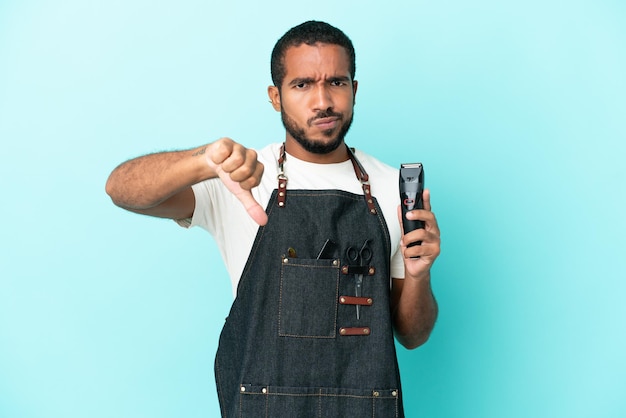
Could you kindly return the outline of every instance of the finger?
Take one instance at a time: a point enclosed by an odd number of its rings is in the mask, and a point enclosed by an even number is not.
[[[435,214],[432,212],[424,210],[413,211],[411,215],[412,219],[416,219],[421,220],[425,222],[425,230],[426,230],[435,234],[438,236],[440,233],[437,220]]]
[[[250,176],[244,180],[239,182],[241,187],[246,190],[250,190],[255,187],[259,185],[264,171],[264,166],[262,163],[258,162],[256,166],[255,172]]]
[[[425,221],[425,229],[439,235],[440,233],[437,220],[435,214],[429,210],[423,209],[419,209],[407,212],[407,219]]]
[[[439,238],[430,234],[428,234],[422,237],[420,245],[409,246],[411,242],[409,240],[405,240],[401,242],[401,247],[402,253],[405,258],[412,258],[417,256],[421,257],[422,256],[430,257],[434,259],[439,255],[440,251],[440,242]]]
[[[223,163],[226,159],[230,157],[233,152],[233,147],[235,143],[232,139],[228,138],[221,138],[210,145],[211,148],[209,154],[209,158],[214,164],[219,165]]]
[[[231,174],[237,171],[244,171],[247,169],[253,171],[253,167],[257,160],[257,156],[255,150],[250,150],[238,144],[234,144],[231,154],[221,163],[223,170]]]
[[[258,166],[263,164],[257,161],[257,153],[253,150],[247,150],[244,158],[236,157],[227,159],[222,165],[223,169],[230,174],[231,179],[237,182],[242,182],[250,177],[258,175]],[[261,169],[261,175],[262,173],[262,168]]]
[[[268,218],[266,212],[262,207],[254,198],[250,191],[241,189],[241,193],[235,195],[244,206],[246,210],[250,216],[258,225],[263,226],[268,223]]]
[[[415,230],[403,235],[402,240],[403,245],[407,246],[413,243],[418,242],[422,242],[427,239],[426,238],[427,234],[425,230],[423,229],[417,229]]]
[[[438,235],[439,233],[439,229],[437,221],[435,216],[433,212],[428,211],[424,209],[416,209],[418,210],[409,211],[406,215],[407,219],[423,221],[425,225],[423,229],[433,232]]]
[[[401,245],[407,248],[411,248],[419,246],[440,246],[440,237],[430,232],[423,230],[418,230],[405,235],[401,241]],[[410,245],[418,241],[421,245]]]
[[[440,246],[440,238],[438,234],[438,231],[434,231],[426,229],[417,229],[406,234],[402,236],[401,245],[408,248],[412,243],[419,242],[424,246],[429,245],[433,245]]]
[[[430,190],[425,188],[422,194],[424,210],[431,211],[430,194]]]

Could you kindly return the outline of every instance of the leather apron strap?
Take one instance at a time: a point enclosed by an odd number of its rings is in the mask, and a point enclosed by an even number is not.
[[[354,154],[354,150],[346,145],[347,152],[353,166],[356,175],[362,186],[366,203],[370,214],[375,215],[378,213],[371,194],[371,188],[369,182],[369,176]],[[286,204],[286,189],[288,178],[284,172],[284,163],[286,160],[285,144],[283,143],[280,150],[280,154],[278,160],[279,173],[277,177],[278,179],[278,196],[277,203],[279,207],[284,207]]]

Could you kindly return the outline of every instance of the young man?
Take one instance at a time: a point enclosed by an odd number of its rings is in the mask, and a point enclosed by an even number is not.
[[[192,150],[152,154],[123,163],[110,174],[106,191],[117,205],[135,212],[174,219],[184,226],[199,225],[215,236],[231,277],[236,297],[221,335],[214,369],[223,417],[365,417],[403,417],[402,397],[393,334],[406,348],[415,348],[427,341],[438,313],[430,284],[430,269],[440,250],[438,225],[430,207],[429,191],[424,192],[424,209],[408,212],[407,218],[425,221],[425,228],[402,235],[398,201],[398,171],[359,151],[352,151],[343,141],[352,121],[356,91],[354,50],[351,42],[342,31],[322,22],[310,21],[290,29],[277,43],[272,54],[271,68],[274,85],[267,89],[272,106],[281,113],[286,132],[284,144],[271,144],[257,153],[226,137]],[[419,247],[407,245],[421,240]]]

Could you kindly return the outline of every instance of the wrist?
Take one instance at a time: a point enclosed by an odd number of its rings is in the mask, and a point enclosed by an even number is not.
[[[412,280],[420,282],[430,282],[431,277],[430,270],[431,269],[427,269],[427,270],[417,272],[413,274],[409,273],[411,272],[406,271],[405,276],[406,279]]]
[[[198,181],[202,181],[210,178],[214,178],[218,176],[217,169],[217,164],[212,161],[209,150],[209,145],[204,145],[197,148],[190,150],[192,159],[197,170]]]

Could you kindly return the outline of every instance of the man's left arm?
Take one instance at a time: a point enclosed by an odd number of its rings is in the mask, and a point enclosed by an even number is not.
[[[430,270],[440,251],[440,233],[436,219],[431,210],[429,190],[425,190],[423,195],[424,209],[407,212],[407,219],[420,220],[425,222],[425,229],[417,229],[402,236],[401,245],[405,269],[405,275],[404,279],[393,278],[392,285],[391,306],[394,330],[397,339],[405,348],[412,349],[418,347],[427,341],[434,326],[438,312],[438,307],[432,291]],[[422,244],[410,247],[406,245],[420,240]],[[401,211],[398,207],[399,220],[401,225]]]

